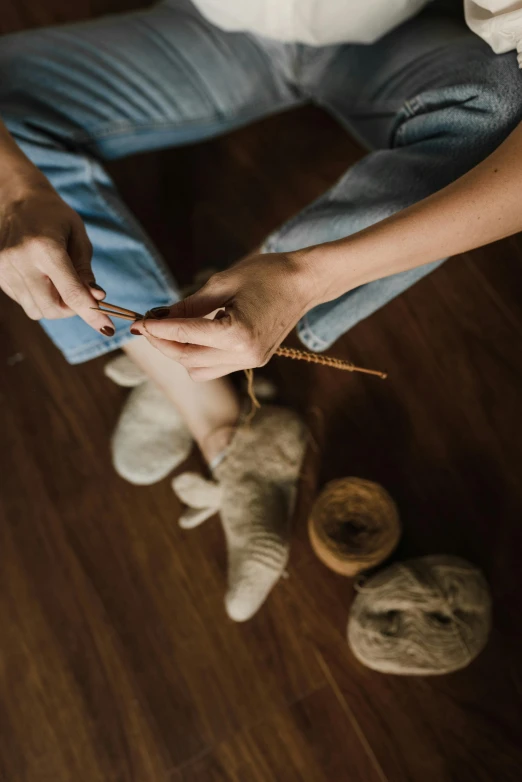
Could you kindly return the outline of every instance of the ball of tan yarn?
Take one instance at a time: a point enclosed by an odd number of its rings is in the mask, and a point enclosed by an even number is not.
[[[485,646],[491,628],[491,599],[487,583],[479,569],[461,558],[450,556],[428,556],[392,565],[373,576],[358,588],[359,592],[352,605],[348,625],[348,642],[355,656],[367,667],[385,673],[409,675],[432,675],[452,672],[467,666]]]
[[[353,477],[330,481],[317,499],[310,514],[308,527],[311,544],[316,554],[323,563],[338,574],[352,577],[383,562],[391,553],[398,543],[401,532],[399,516],[395,503],[383,487],[373,482]]]

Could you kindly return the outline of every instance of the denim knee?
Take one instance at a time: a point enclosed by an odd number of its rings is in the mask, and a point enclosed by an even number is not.
[[[483,122],[472,122],[471,129],[476,125],[485,136],[497,140],[500,136],[502,141],[522,120],[522,73],[518,66],[516,55],[512,53],[501,55],[492,55],[484,80],[476,79],[476,96],[468,105],[469,110],[475,113],[479,112]]]
[[[437,165],[454,162],[453,179],[460,175],[492,152],[515,128],[522,120],[522,76],[515,53],[496,55],[488,49],[486,53],[482,50],[480,58],[468,62],[461,71],[457,71],[447,83],[422,92],[407,103],[396,132],[395,143],[398,147],[422,141],[432,143],[440,156],[441,149],[437,142],[443,140],[445,155],[437,161]]]

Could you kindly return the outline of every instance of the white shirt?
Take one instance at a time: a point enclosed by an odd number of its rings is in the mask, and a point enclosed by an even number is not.
[[[513,50],[517,50],[519,67],[522,67],[522,0],[464,0],[465,16],[468,26],[491,46],[495,53],[503,53]]]
[[[372,43],[419,11],[430,0],[194,0],[195,4],[207,19],[217,26],[230,31],[245,31],[286,42],[302,43],[315,46],[323,46],[338,43]],[[519,56],[519,63],[522,68],[522,0],[464,0],[465,15],[468,26],[488,43],[497,54],[517,49]]]

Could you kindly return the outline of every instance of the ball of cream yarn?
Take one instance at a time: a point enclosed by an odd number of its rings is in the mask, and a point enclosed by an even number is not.
[[[401,532],[399,516],[395,503],[387,491],[379,484],[356,477],[349,477],[330,481],[320,494],[313,506],[308,523],[310,542],[318,558],[333,571],[342,575],[352,577],[363,571],[374,567],[387,559],[398,543]]]
[[[348,642],[355,656],[367,667],[385,673],[409,675],[430,675],[448,673],[465,667],[479,654],[486,644],[491,625],[491,599],[487,583],[478,568],[457,556],[425,556],[395,564],[379,572],[358,587],[358,594],[353,602],[348,623]]]

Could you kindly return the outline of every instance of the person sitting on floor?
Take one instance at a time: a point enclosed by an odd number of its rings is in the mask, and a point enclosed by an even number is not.
[[[466,0],[466,20],[440,2],[391,0],[369,3],[335,0],[168,0],[146,10],[80,23],[7,35],[0,42],[0,195],[0,287],[46,330],[73,365],[121,348],[149,380],[137,388],[118,426],[114,450],[115,465],[130,481],[152,483],[184,460],[194,439],[217,478],[204,502],[219,503],[229,546],[229,589],[225,603],[230,617],[242,621],[255,613],[284,569],[288,554],[287,523],[305,442],[305,427],[294,413],[267,406],[247,434],[239,426],[240,402],[226,374],[264,364],[294,326],[305,347],[321,352],[356,324],[453,255],[522,229],[519,204],[522,177],[522,80],[516,56],[522,49],[522,1]],[[124,204],[102,164],[105,160],[210,138],[308,100],[328,110],[368,148],[368,154],[316,201],[266,238],[261,250],[211,278],[198,293],[180,302],[179,290],[157,250]],[[138,312],[154,311],[148,323],[116,323],[94,308],[105,296]],[[197,507],[198,484],[180,483],[179,493]]]

